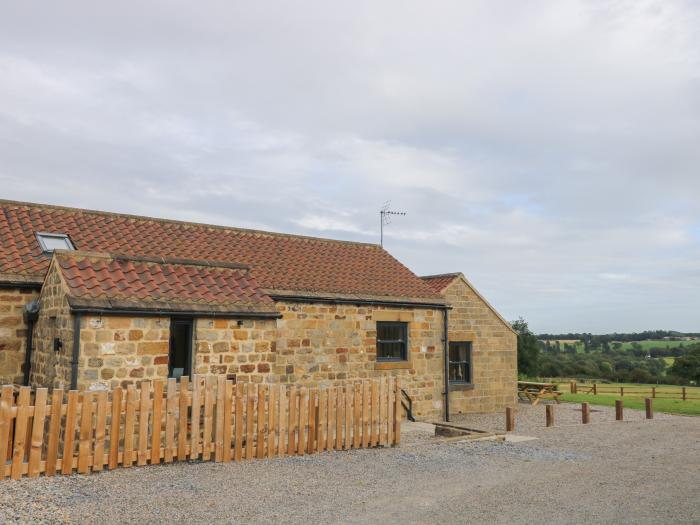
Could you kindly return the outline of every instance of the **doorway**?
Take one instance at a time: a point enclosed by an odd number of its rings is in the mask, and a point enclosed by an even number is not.
[[[191,376],[192,349],[193,327],[193,319],[176,319],[171,319],[170,330],[170,336],[169,359],[168,361],[169,369],[168,377],[178,379],[183,376]]]

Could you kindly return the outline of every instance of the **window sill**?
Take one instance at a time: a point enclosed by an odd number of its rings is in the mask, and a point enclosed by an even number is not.
[[[469,390],[473,390],[474,388],[474,384],[472,383],[450,383],[449,386],[450,391],[454,390],[456,391]]]
[[[411,365],[409,361],[379,361],[375,363],[375,370],[383,370],[406,369],[410,369]]]

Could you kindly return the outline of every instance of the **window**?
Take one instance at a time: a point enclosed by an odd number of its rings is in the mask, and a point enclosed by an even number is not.
[[[455,383],[472,384],[471,356],[471,342],[449,342],[449,381]]]
[[[189,376],[191,372],[192,348],[193,323],[191,319],[172,319],[170,327],[170,345],[168,365],[169,365],[169,377],[179,379],[183,376]]]
[[[406,361],[408,358],[407,347],[408,349],[407,338],[407,323],[399,322],[377,322],[377,361]]]
[[[37,239],[44,253],[50,253],[57,249],[62,250],[74,250],[74,247],[67,235],[63,234],[45,233],[36,233]]]

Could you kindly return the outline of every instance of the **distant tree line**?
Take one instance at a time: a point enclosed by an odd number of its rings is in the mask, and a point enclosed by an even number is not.
[[[640,334],[608,334],[600,335],[569,333],[536,335],[531,332],[526,321],[521,318],[511,324],[518,334],[518,365],[519,375],[527,377],[569,377],[607,380],[615,382],[687,384],[700,384],[700,342],[688,341],[673,347],[644,347],[639,341],[657,340],[671,337],[677,340],[688,337],[700,337],[700,334],[691,334],[660,330],[644,332]],[[672,367],[667,365],[666,357],[675,357]],[[622,342],[632,343],[624,348]],[[578,351],[583,345],[583,352]]]

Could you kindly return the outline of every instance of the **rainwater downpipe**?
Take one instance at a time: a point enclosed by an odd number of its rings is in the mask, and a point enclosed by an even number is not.
[[[444,419],[447,423],[450,421],[449,400],[449,354],[448,331],[448,317],[449,307],[445,307],[443,311],[444,312],[443,319],[443,344],[444,366],[444,406],[445,414]]]
[[[80,335],[81,313],[77,312],[74,315],[73,338],[73,344],[71,364],[71,383],[70,390],[77,390],[78,368],[79,357],[80,351]]]

